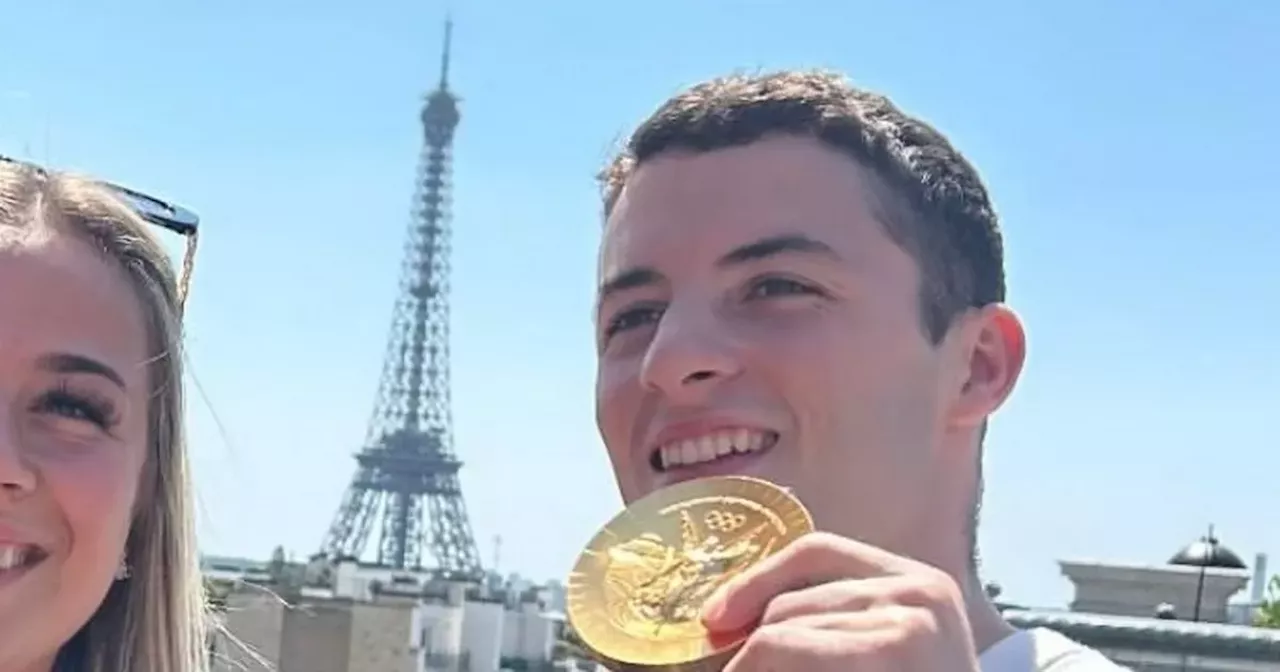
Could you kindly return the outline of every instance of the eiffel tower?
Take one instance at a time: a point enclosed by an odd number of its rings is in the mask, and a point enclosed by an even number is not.
[[[358,467],[324,542],[323,553],[331,559],[362,557],[376,529],[376,564],[397,569],[432,570],[440,579],[478,581],[483,573],[457,475],[462,464],[452,448],[449,345],[449,257],[450,253],[449,192],[452,142],[460,117],[457,100],[448,85],[452,22],[446,20],[439,86],[428,95],[421,116],[424,134],[411,222],[402,269],[400,293],[395,308],[378,396],[363,450],[356,457]],[[425,553],[434,556],[434,563],[426,564]]]

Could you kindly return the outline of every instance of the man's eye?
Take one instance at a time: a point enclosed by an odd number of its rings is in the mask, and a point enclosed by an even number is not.
[[[656,307],[649,306],[629,309],[621,312],[610,320],[605,331],[606,338],[621,332],[651,323],[655,323],[661,318],[662,310]]]
[[[774,278],[762,278],[751,283],[748,292],[748,298],[754,299],[769,298],[779,296],[810,295],[821,293],[812,286],[792,279],[772,277]]]

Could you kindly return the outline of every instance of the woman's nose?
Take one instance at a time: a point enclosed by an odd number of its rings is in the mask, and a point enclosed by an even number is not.
[[[36,474],[27,461],[21,448],[20,435],[15,421],[5,413],[0,413],[0,490],[6,498],[21,496],[34,490],[36,486]]]

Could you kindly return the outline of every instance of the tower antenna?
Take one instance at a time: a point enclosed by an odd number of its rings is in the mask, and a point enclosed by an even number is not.
[[[441,67],[439,88],[446,91],[448,87],[448,80],[452,42],[452,27],[453,25],[451,16],[447,16],[444,25],[444,36],[443,47],[441,57]]]

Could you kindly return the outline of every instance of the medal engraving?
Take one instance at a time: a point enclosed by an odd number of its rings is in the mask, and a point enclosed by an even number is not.
[[[814,528],[810,516],[800,503],[785,490],[761,480],[742,477],[720,477],[683,483],[660,490],[634,503],[601,530],[582,553],[569,580],[568,618],[584,644],[612,669],[712,670],[723,664],[738,642],[712,644],[701,621],[703,604],[720,586]]]

